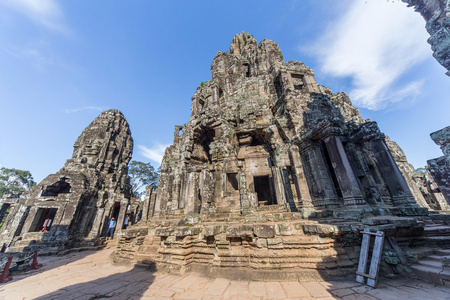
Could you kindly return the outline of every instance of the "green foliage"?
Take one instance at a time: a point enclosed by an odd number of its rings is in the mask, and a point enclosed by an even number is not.
[[[21,170],[15,169],[14,168],[10,169],[3,167],[0,170],[0,198],[4,195],[15,193],[28,190],[32,187],[36,185],[30,172]]]
[[[199,87],[203,88],[205,84],[209,82],[210,81],[202,81],[199,86]]]
[[[138,161],[132,160],[129,166],[129,174],[131,181],[132,188],[132,192],[135,197],[140,197],[145,193],[138,190],[145,186],[152,186],[155,190],[157,187],[159,178],[160,168],[155,171],[154,167],[149,163],[145,163]]]

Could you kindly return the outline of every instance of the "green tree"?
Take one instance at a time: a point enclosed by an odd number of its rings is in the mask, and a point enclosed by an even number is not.
[[[14,169],[15,168],[10,169],[3,167],[0,170],[0,197],[6,194],[10,194],[28,190],[32,187],[36,185],[30,172],[22,170]]]
[[[425,174],[425,175],[427,174],[427,170],[426,167],[422,167],[424,168],[418,168],[414,170],[414,171],[418,173]]]
[[[151,185],[155,190],[158,184],[160,168],[155,171],[154,167],[149,163],[145,163],[138,161],[130,161],[129,170],[129,174],[131,181],[132,188],[132,192],[134,196],[139,197],[145,192],[138,191],[143,187]]]

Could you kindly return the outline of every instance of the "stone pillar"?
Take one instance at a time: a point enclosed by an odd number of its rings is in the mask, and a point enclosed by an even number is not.
[[[282,169],[281,171],[282,179],[283,177],[285,195],[286,197],[286,201],[289,205],[289,206],[292,211],[296,210],[296,207],[294,202],[293,195],[291,187],[290,178],[289,173],[287,169]]]
[[[305,171],[310,193],[313,199],[313,205],[316,207],[335,207],[339,205],[338,198],[336,194],[333,182],[328,170],[321,148],[319,141],[308,140],[304,140],[301,144],[302,147],[301,152],[303,159]]]
[[[335,136],[330,136],[324,140],[331,162],[334,171],[340,188],[341,190],[344,202],[344,205],[360,205],[367,204],[364,199],[363,195],[361,191],[356,177],[351,166],[341,141],[339,137]]]
[[[95,213],[95,218],[93,222],[92,228],[89,233],[88,236],[89,239],[95,239],[96,237],[100,237],[102,234],[103,225],[102,227],[105,208],[97,208],[96,215]]]
[[[374,154],[378,164],[380,170],[391,193],[394,201],[394,205],[399,206],[418,206],[407,184],[405,179],[399,169],[387,147],[384,140],[380,139],[375,139],[370,142]]]
[[[185,183],[185,173],[180,172],[176,169],[168,168],[168,170],[162,171],[159,179],[158,194],[157,192],[156,202],[154,206],[154,215],[156,216],[172,214],[178,209],[182,207],[178,207],[185,204],[179,201],[182,188],[181,186]],[[172,173],[176,173],[175,177]],[[176,198],[174,201],[174,197]]]
[[[282,177],[282,175],[279,168],[275,166],[272,166],[272,177],[271,179],[269,176],[269,183],[272,178],[273,180],[273,182],[275,190],[275,196],[276,198],[277,204],[284,205],[286,202],[286,198],[284,190],[284,185]],[[273,198],[272,201],[274,200]]]
[[[121,200],[120,205],[119,216],[118,216],[116,225],[115,234],[117,233],[117,234],[122,232],[122,229],[125,216],[129,202],[129,200],[127,199],[122,199],[122,202]]]
[[[241,170],[240,169],[238,173],[239,183],[239,190],[241,206],[241,210],[242,214],[251,213],[257,210],[258,204],[257,197],[256,199],[256,194],[251,193],[251,192],[247,186],[247,178],[246,173]]]
[[[204,170],[203,170],[201,174],[200,194],[202,199],[201,204],[202,205],[201,209],[201,213],[208,213],[213,201],[214,193],[214,185],[213,180],[214,176],[213,175],[210,171]]]
[[[155,213],[155,207],[156,203],[157,193],[152,192],[150,199],[150,203],[149,207],[148,218],[149,219],[153,217]]]
[[[144,197],[144,201],[142,211],[142,216],[141,221],[146,223],[149,217],[149,212],[150,202],[152,194],[153,188],[152,186],[147,186],[146,188],[146,192]]]
[[[189,174],[188,172],[187,180],[185,196],[186,201],[184,211],[185,214],[196,213],[198,212],[198,204],[199,186],[198,182],[199,178],[199,176],[198,172],[190,172]]]
[[[297,146],[292,146],[289,150],[289,157],[292,167],[294,184],[297,190],[298,199],[298,203],[299,207],[305,208],[309,208],[313,207],[310,193],[308,187],[303,168],[299,151]]]

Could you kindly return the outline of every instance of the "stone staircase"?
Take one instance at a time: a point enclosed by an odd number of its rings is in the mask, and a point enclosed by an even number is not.
[[[414,263],[409,266],[412,271],[411,276],[426,281],[439,285],[450,285],[450,226],[442,224],[436,223],[430,220],[425,220],[424,233],[422,240],[422,246],[415,249],[411,249],[408,254],[413,259]]]

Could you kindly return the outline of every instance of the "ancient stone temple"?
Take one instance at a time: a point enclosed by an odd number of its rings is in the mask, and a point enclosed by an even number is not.
[[[316,83],[313,71],[300,62],[294,61],[284,62],[281,51],[275,42],[266,39],[259,43],[249,34],[243,32],[233,37],[229,52],[217,52],[211,66],[212,80],[201,83],[192,99],[192,114],[189,122],[181,126],[176,126],[173,145],[167,148],[161,166],[161,173],[156,197],[147,195],[141,222],[124,232],[114,256],[114,261],[150,264],[156,263],[159,269],[180,272],[191,270],[201,271],[215,276],[235,276],[256,278],[300,276],[309,277],[343,275],[346,268],[354,268],[359,255],[360,231],[364,228],[384,231],[405,245],[415,239],[418,244],[423,243],[424,224],[419,219],[428,215],[428,209],[417,205],[416,194],[426,203],[417,185],[402,174],[408,174],[406,158],[400,148],[383,134],[375,122],[364,121],[345,93],[334,93],[329,89]],[[389,150],[397,148],[395,158]]]
[[[47,177],[35,187],[21,195],[14,201],[2,204],[1,212],[8,207],[10,211],[0,231],[0,241],[17,250],[29,250],[38,248],[56,251],[67,248],[98,244],[98,239],[106,230],[106,226],[111,217],[115,217],[119,224],[123,224],[123,219],[131,197],[128,172],[128,164],[132,156],[133,142],[129,126],[122,113],[116,110],[109,110],[98,116],[83,132],[75,142],[73,155],[60,171]],[[120,225],[116,229],[122,231]]]

